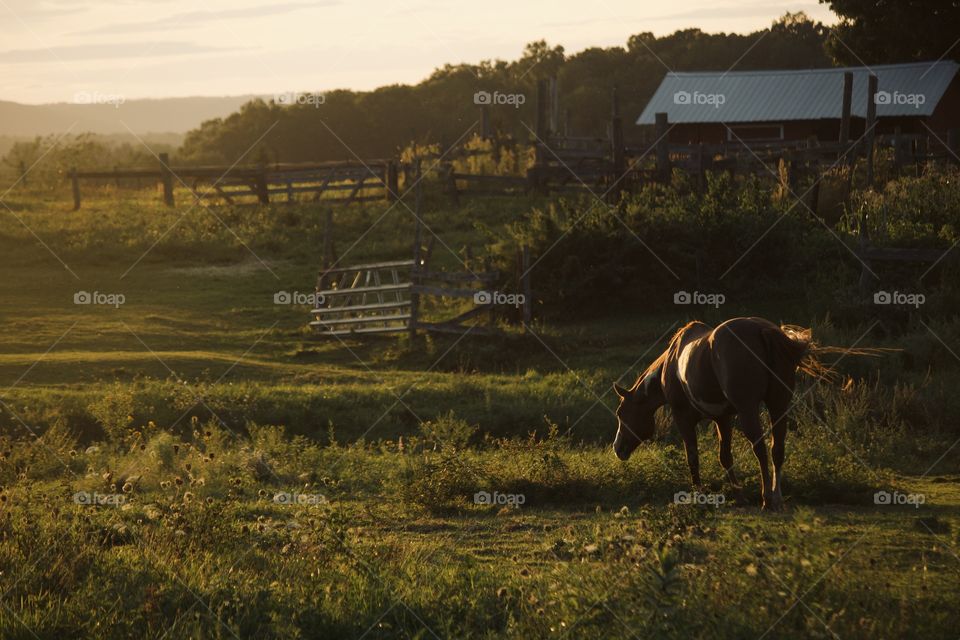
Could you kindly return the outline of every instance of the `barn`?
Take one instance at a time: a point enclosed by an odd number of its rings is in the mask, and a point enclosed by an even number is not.
[[[853,76],[850,103],[850,137],[856,139],[864,132],[868,103],[868,80],[871,75],[877,76],[876,109],[876,134],[891,134],[898,130],[905,134],[934,134],[946,141],[948,131],[960,129],[960,64],[951,60],[930,62],[822,69],[668,73],[638,119],[638,126],[655,125],[657,113],[665,113],[670,126],[667,136],[670,142],[681,144],[739,142],[775,143],[781,141],[817,139],[823,141],[836,141],[840,134],[843,112],[845,75]]]

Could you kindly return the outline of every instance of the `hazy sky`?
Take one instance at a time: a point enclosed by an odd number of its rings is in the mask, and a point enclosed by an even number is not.
[[[748,32],[763,28],[785,12],[801,10],[830,25],[835,17],[815,0],[691,0],[680,2],[645,0],[484,0],[480,2],[443,2],[435,0],[73,0],[0,0],[0,79],[0,99],[31,103],[70,102],[79,94],[132,98],[201,95],[267,94],[285,91],[322,91],[337,88],[368,89],[391,83],[415,83],[443,64],[519,57],[525,43],[542,38],[573,53],[589,46],[623,45],[629,35],[648,30],[660,36],[680,28],[698,27],[706,31]]]

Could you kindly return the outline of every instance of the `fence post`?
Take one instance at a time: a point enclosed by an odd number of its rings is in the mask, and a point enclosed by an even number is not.
[[[533,176],[535,189],[541,193],[546,191],[546,177],[545,173],[546,157],[546,146],[549,135],[546,114],[548,89],[546,80],[539,80],[537,86],[535,133],[536,137],[535,146],[535,164]]]
[[[839,138],[840,145],[845,145],[849,143],[850,131],[850,123],[852,96],[853,80],[853,76],[852,72],[845,72],[843,81],[842,107]]]
[[[900,126],[896,126],[894,130],[893,144],[894,150],[894,167],[895,171],[898,176],[901,171],[904,159],[904,147],[901,128]]]
[[[385,197],[387,201],[396,201],[399,197],[399,187],[398,168],[395,160],[389,160],[386,166],[386,193]]]
[[[521,286],[524,297],[523,310],[523,321],[525,328],[532,320],[532,292],[530,271],[531,267],[530,260],[530,248],[525,244],[522,248],[521,269]]]
[[[422,197],[421,162],[418,157],[415,162],[415,204],[414,208],[416,215],[413,254],[413,266],[411,272],[411,283],[414,288],[421,282],[419,275],[421,270],[422,232],[421,215]],[[415,340],[419,314],[419,295],[411,288],[410,297],[410,316],[408,328],[411,341]]]
[[[655,113],[656,157],[656,163],[658,180],[665,184],[669,184],[671,180],[671,169],[670,165],[668,133],[669,129],[668,120],[668,114],[664,112]]]
[[[74,204],[73,209],[75,211],[79,210],[81,205],[81,199],[79,181],[76,168],[72,167],[69,173],[71,179],[73,200]]]
[[[164,201],[167,207],[174,207],[173,178],[172,171],[169,166],[169,157],[168,153],[160,153],[158,156],[160,163],[161,178],[162,184]]]
[[[613,180],[614,185],[623,180],[626,169],[623,134],[622,121],[619,111],[618,88],[615,84],[613,88],[612,101],[611,142],[612,148],[613,169],[614,173]],[[616,192],[621,189],[615,189]]]
[[[867,189],[872,188],[874,176],[874,153],[875,139],[876,111],[876,102],[875,97],[878,90],[878,79],[876,75],[870,74],[868,78],[868,100],[866,112],[866,130],[865,134],[866,152],[866,175]]]
[[[480,107],[481,111],[480,126],[481,139],[485,140],[489,140],[492,136],[490,129],[489,114],[489,106],[483,103]]]
[[[269,195],[266,172],[265,166],[262,163],[257,165],[256,184],[256,192],[259,204],[269,204]]]

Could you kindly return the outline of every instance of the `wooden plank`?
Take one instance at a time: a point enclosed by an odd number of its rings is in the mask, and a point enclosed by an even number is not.
[[[424,285],[412,285],[411,292],[417,294],[430,295],[448,297],[473,298],[479,291],[472,289],[451,289],[440,287]]]
[[[869,247],[857,252],[860,257],[867,260],[888,261],[921,262],[936,262],[952,249],[929,249]]]
[[[362,294],[412,289],[412,283],[403,283],[398,285],[391,284],[379,286],[372,286],[356,287],[340,289],[331,289],[315,292],[325,297],[351,295],[360,295]]]
[[[415,328],[435,332],[456,334],[461,335],[469,331],[470,333],[480,335],[498,335],[502,332],[480,325],[473,325],[469,326],[443,323],[432,323],[418,322]]]
[[[395,314],[387,316],[370,316],[343,318],[325,319],[320,318],[309,323],[313,326],[333,326],[349,324],[359,324],[357,325],[387,322],[396,322],[410,320],[411,314]]]
[[[347,266],[328,269],[322,272],[328,274],[355,271],[360,271],[378,269],[385,269],[403,267],[411,267],[415,264],[413,260],[404,260],[400,261],[390,261]]]
[[[398,325],[391,327],[362,327],[357,329],[353,329],[330,331],[319,331],[317,335],[324,336],[337,336],[357,334],[368,334],[387,333],[404,332],[408,331],[407,325]]]
[[[331,307],[315,308],[310,311],[315,315],[324,315],[349,312],[357,312],[383,310],[408,307],[412,304],[408,299],[403,301],[389,302],[375,304],[361,305],[353,305],[338,307]]]
[[[439,280],[452,283],[483,282],[491,282],[497,280],[500,276],[499,271],[473,273],[467,272],[443,272],[424,270],[416,270],[412,272],[413,277],[425,280]]]

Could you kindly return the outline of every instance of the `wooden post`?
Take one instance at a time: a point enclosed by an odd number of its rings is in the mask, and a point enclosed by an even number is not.
[[[899,175],[900,172],[904,163],[904,147],[901,128],[900,126],[896,126],[894,132],[893,144],[894,150],[894,166],[895,172]]]
[[[697,187],[702,194],[706,189],[706,175],[705,164],[706,162],[703,142],[697,144],[696,151],[695,150],[696,155]]]
[[[385,198],[389,201],[396,201],[399,197],[399,182],[397,162],[394,160],[389,160],[386,166],[386,193]]]
[[[317,290],[325,290],[330,288],[330,283],[326,271],[331,268],[333,261],[333,222],[332,209],[328,208],[325,212],[322,240],[322,248],[321,275],[318,280]]]
[[[524,297],[523,310],[523,321],[525,328],[532,320],[532,307],[533,303],[530,271],[531,267],[530,254],[529,246],[525,245],[522,247],[521,278],[521,286]]]
[[[489,113],[489,105],[483,103],[480,107],[481,112],[480,123],[480,132],[482,140],[489,140],[492,136],[490,128]]]
[[[72,167],[69,173],[71,179],[73,199],[74,204],[73,209],[75,211],[79,210],[81,205],[81,199],[79,181],[76,168]]]
[[[262,163],[257,166],[256,183],[256,195],[260,204],[269,204],[269,193],[265,166]]]
[[[618,87],[614,84],[612,96],[612,108],[611,137],[613,168],[613,182],[616,183],[623,179],[626,168],[622,121],[619,112]]]
[[[669,152],[668,129],[668,114],[664,112],[655,114],[656,156],[656,163],[658,180],[665,184],[669,184],[671,179],[671,172]]]
[[[421,264],[422,238],[422,226],[421,221],[422,199],[421,163],[419,157],[415,162],[415,224],[413,252],[413,267],[411,271],[411,282],[415,286],[421,283],[419,274],[423,268]],[[410,316],[408,328],[411,341],[415,340],[419,314],[419,294],[411,290],[410,297]]]
[[[169,165],[169,157],[168,153],[160,153],[159,156],[162,186],[163,190],[164,203],[169,207],[174,207],[173,179],[173,175]]]
[[[843,79],[842,107],[839,138],[840,145],[845,145],[849,143],[850,135],[850,124],[852,97],[853,77],[852,72],[845,72]]]
[[[875,97],[878,90],[878,79],[876,75],[870,74],[868,78],[868,91],[866,115],[866,129],[865,133],[866,175],[867,189],[872,188],[874,177],[874,154],[876,114],[876,101]]]
[[[536,135],[534,186],[537,191],[542,193],[546,191],[545,169],[546,165],[546,145],[549,134],[546,114],[548,98],[548,89],[546,80],[539,80],[537,88],[535,131]]]

